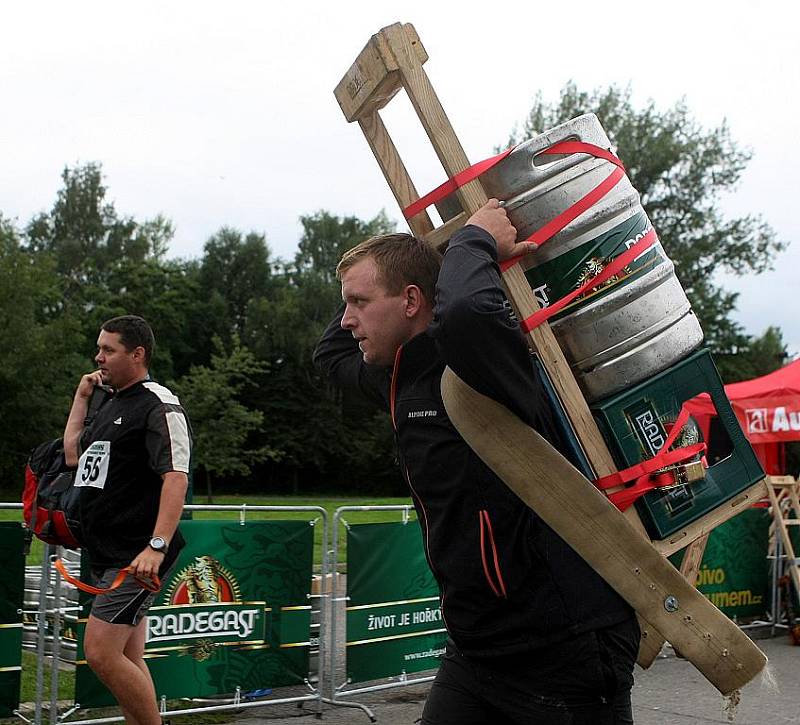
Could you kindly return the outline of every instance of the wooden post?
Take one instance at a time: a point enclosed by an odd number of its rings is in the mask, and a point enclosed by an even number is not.
[[[404,209],[419,196],[378,114],[400,89],[404,88],[448,177],[452,177],[471,165],[423,68],[428,56],[413,25],[396,23],[374,34],[335,89],[334,94],[347,120],[358,122],[399,205]],[[549,326],[545,323],[529,333],[529,344],[538,354],[544,365],[596,476],[601,477],[616,471],[616,466],[567,361]],[[443,246],[449,238],[488,198],[479,180],[475,180],[456,191],[463,212],[435,229],[424,211],[408,221],[412,232],[437,247]],[[664,557],[691,544],[694,540],[748,506],[764,493],[761,483],[665,540],[651,543]],[[503,282],[507,296],[520,320],[529,317],[539,306],[518,264],[503,272]],[[663,638],[640,617],[644,636],[640,662],[644,667],[652,661],[663,643]],[[649,539],[634,507],[620,514],[640,536]],[[690,558],[696,558],[702,544],[696,544]]]

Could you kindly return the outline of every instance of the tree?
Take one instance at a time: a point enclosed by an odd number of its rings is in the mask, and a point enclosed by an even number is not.
[[[101,164],[89,163],[75,168],[66,167],[62,174],[63,186],[51,211],[35,216],[27,226],[26,237],[29,249],[38,255],[49,254],[55,259],[56,271],[65,279],[64,292],[66,302],[75,301],[78,306],[84,306],[87,300],[106,288],[107,276],[114,268],[127,262],[139,263],[147,259],[162,259],[173,234],[172,224],[161,216],[140,224],[130,217],[119,217],[112,202],[106,201],[107,189],[103,183]]]
[[[252,300],[268,297],[271,285],[271,254],[264,235],[252,232],[243,237],[241,231],[228,227],[223,227],[206,242],[200,267],[199,282],[205,297],[223,299],[226,312],[225,329],[215,331],[226,340],[233,334],[241,335],[247,324],[248,307]]]
[[[72,395],[82,373],[90,369],[90,360],[80,354],[82,336],[78,320],[70,315],[50,316],[45,312],[55,307],[60,297],[60,290],[53,266],[46,260],[39,260],[21,246],[19,234],[12,224],[0,215],[0,416],[4,430],[0,443],[0,481],[21,489],[23,464],[34,445],[61,435],[69,411]]]
[[[724,380],[728,383],[746,380],[765,375],[785,365],[789,356],[780,329],[775,326],[770,326],[761,336],[752,338],[743,349],[716,356],[716,363]]]
[[[721,289],[714,280],[714,271],[725,270],[738,274],[757,274],[771,268],[775,254],[786,248],[769,225],[756,214],[725,220],[719,208],[720,195],[734,188],[751,157],[750,152],[742,149],[733,141],[726,123],[706,131],[693,119],[683,100],[667,110],[659,110],[651,100],[640,110],[633,106],[630,88],[611,87],[587,92],[579,91],[574,83],[568,83],[562,90],[558,104],[547,104],[539,93],[521,130],[515,129],[510,138],[510,143],[527,138],[584,113],[595,112],[618,152],[667,253],[675,263],[677,274],[703,326],[707,342],[718,355],[730,355],[747,348],[751,340],[731,317],[738,295]]]
[[[208,503],[212,502],[213,490],[212,478],[216,476],[246,476],[250,474],[252,464],[278,455],[274,448],[265,445],[253,446],[250,437],[261,426],[264,416],[263,411],[251,409],[240,400],[253,377],[266,369],[234,336],[230,351],[226,351],[220,338],[214,337],[216,353],[212,354],[210,366],[192,366],[188,374],[178,381],[172,383],[190,417],[194,438],[193,461],[205,472]]]
[[[352,216],[340,217],[321,211],[301,218],[303,232],[294,261],[286,264],[276,273],[273,287],[268,297],[250,301],[245,342],[261,360],[269,361],[269,369],[254,394],[254,401],[265,414],[263,438],[280,451],[279,471],[291,481],[291,490],[298,493],[301,477],[312,478],[320,484],[325,480],[353,486],[358,478],[384,481],[394,476],[392,438],[384,416],[375,417],[372,411],[348,412],[336,392],[327,385],[311,362],[313,348],[341,301],[341,287],[335,276],[335,267],[344,251],[368,237],[393,231],[394,227],[383,212],[367,222]]]

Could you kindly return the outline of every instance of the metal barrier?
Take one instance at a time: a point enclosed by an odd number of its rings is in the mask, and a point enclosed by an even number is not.
[[[68,720],[81,706],[76,702],[64,713],[58,714],[58,693],[61,620],[64,615],[78,608],[69,602],[63,606],[63,584],[60,576],[52,565],[54,559],[63,554],[60,548],[46,545],[42,562],[37,610],[23,610],[21,614],[36,615],[36,663],[37,667],[34,714],[32,719],[27,718],[18,709],[14,712],[19,718],[34,725],[42,725],[43,717],[42,699],[44,688],[44,669],[48,646],[52,657],[49,714],[50,725],[69,721],[71,725],[90,725],[124,721],[123,716]],[[280,704],[317,701],[317,715],[321,715],[324,684],[326,680],[325,664],[327,656],[326,646],[329,640],[326,630],[326,620],[330,621],[329,595],[323,588],[318,594],[310,593],[309,597],[320,601],[318,631],[319,654],[318,661],[318,688],[312,684],[309,677],[304,678],[310,694],[278,698],[268,698],[242,701],[239,687],[231,700],[216,700],[204,706],[173,710],[166,710],[166,700],[163,696],[160,701],[161,716],[194,714],[208,712],[234,711]],[[329,539],[327,510],[318,506],[264,506],[243,504],[239,505],[186,505],[184,510],[196,512],[204,511],[235,512],[239,514],[239,522],[244,524],[248,513],[314,513],[317,517],[307,522],[312,526],[322,520],[322,555],[320,570],[322,581],[326,581],[329,571],[327,543]],[[0,503],[0,509],[22,510],[22,503]],[[47,633],[48,617],[52,617],[52,634]],[[68,567],[73,569],[77,563],[73,560]]]
[[[395,681],[348,689],[344,689],[351,683],[348,679],[337,685],[336,678],[336,657],[338,652],[346,650],[346,647],[337,648],[337,630],[338,610],[340,603],[344,605],[349,599],[345,591],[340,591],[344,578],[339,573],[339,524],[349,527],[342,514],[350,512],[396,511],[402,513],[402,523],[409,522],[409,514],[415,510],[412,505],[376,505],[374,506],[346,506],[337,508],[334,514],[332,526],[332,575],[330,607],[330,641],[331,647],[329,669],[330,682],[329,684],[330,696],[323,698],[324,702],[334,705],[357,708],[365,712],[373,723],[376,719],[371,710],[364,704],[339,698],[344,695],[348,696],[429,682],[433,680],[435,676],[409,677],[404,673],[397,676]]]

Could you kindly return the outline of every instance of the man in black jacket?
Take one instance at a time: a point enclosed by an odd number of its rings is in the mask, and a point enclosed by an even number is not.
[[[439,387],[446,364],[477,390],[507,406],[560,450],[562,443],[543,392],[535,377],[527,346],[517,323],[510,317],[500,285],[498,262],[533,250],[535,246],[516,242],[516,231],[494,198],[470,218],[466,226],[454,235],[442,260],[429,245],[403,233],[368,239],[345,254],[338,267],[344,304],[316,347],[315,361],[337,385],[358,391],[391,413],[402,469],[420,520],[428,563],[439,584],[442,615],[449,635],[447,650],[423,712],[423,723],[483,724],[488,722],[600,724],[632,723],[630,691],[640,632],[633,611],[567,544],[522,503],[470,449],[447,418]]]

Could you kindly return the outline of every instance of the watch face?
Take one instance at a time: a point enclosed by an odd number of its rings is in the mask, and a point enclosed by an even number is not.
[[[163,550],[166,546],[165,540],[161,537],[153,537],[150,541],[150,547],[156,550]]]

